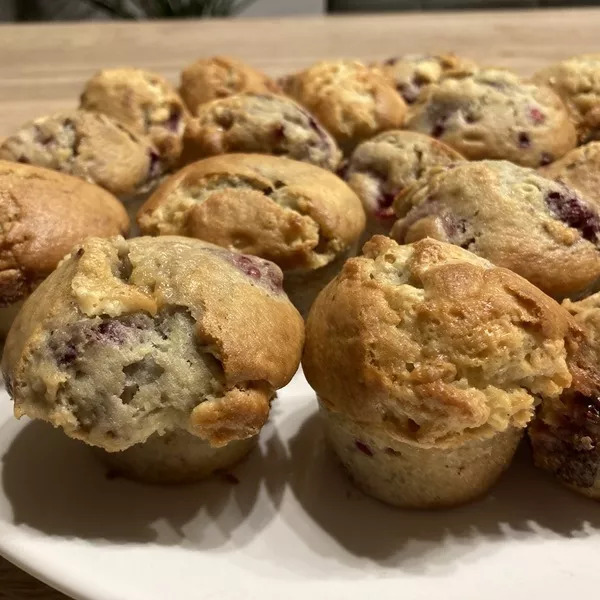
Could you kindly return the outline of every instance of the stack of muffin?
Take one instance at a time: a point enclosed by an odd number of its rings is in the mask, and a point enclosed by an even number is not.
[[[192,481],[232,465],[249,451],[268,416],[271,400],[302,362],[307,379],[317,393],[329,442],[352,478],[367,494],[401,507],[441,507],[467,502],[486,492],[508,466],[527,428],[536,463],[581,494],[600,499],[600,275],[600,76],[600,55],[575,57],[543,70],[528,79],[457,56],[410,55],[370,65],[350,60],[323,61],[276,81],[239,61],[221,57],[198,60],[182,71],[179,92],[157,74],[126,68],[101,71],[84,85],[79,108],[24,124],[0,146],[0,209],[4,211],[1,299],[5,330],[17,313],[6,340],[2,371],[17,414],[42,419],[91,445],[118,471],[147,482]],[[125,206],[143,236],[125,239],[129,226]]]

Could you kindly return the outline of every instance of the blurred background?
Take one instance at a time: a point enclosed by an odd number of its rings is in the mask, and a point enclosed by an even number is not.
[[[415,10],[450,10],[549,7],[560,7],[600,5],[600,0],[320,0],[0,0],[0,21],[93,20],[118,19],[136,19],[237,16],[275,16],[331,13]]]

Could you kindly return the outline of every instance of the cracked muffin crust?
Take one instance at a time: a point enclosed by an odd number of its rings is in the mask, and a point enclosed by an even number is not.
[[[410,105],[416,101],[422,89],[428,85],[439,81],[443,76],[453,73],[473,73],[477,68],[476,62],[450,53],[438,55],[413,54],[390,58],[374,65],[374,68],[378,70],[402,96],[405,102]]]
[[[576,126],[580,143],[600,138],[600,54],[588,54],[573,57],[542,69],[533,76],[533,80],[540,84],[546,85],[553,89],[563,100]]]
[[[176,163],[181,153],[186,117],[186,110],[182,100],[172,85],[160,75],[139,69],[131,68],[104,69],[95,75],[85,84],[80,101],[81,108],[105,114],[123,123],[137,134],[147,136],[157,149],[162,163],[168,167]]]
[[[329,170],[336,170],[341,160],[341,153],[334,140],[315,118],[292,100],[283,96],[268,94],[240,94],[210,102],[201,106],[189,124],[185,136],[182,164],[215,155],[239,152],[251,152],[281,156],[310,163]]]
[[[174,436],[184,455],[170,465],[181,471],[165,478],[180,480],[206,475],[211,466],[224,466],[208,450],[222,447],[228,460],[236,446],[247,453],[248,444],[228,444],[256,437],[268,416],[270,399],[290,380],[298,365],[303,339],[303,321],[281,290],[281,271],[273,264],[257,258],[234,253],[197,240],[170,236],[158,238],[110,239],[91,238],[79,246],[35,292],[25,305],[8,337],[2,363],[6,384],[15,403],[15,414],[48,421],[70,436],[111,452],[121,452],[150,440],[148,461],[140,465],[141,448],[119,457],[121,467],[129,456],[139,478],[152,474],[152,465],[161,460],[155,449],[162,435]],[[199,464],[189,464],[195,435],[202,451]]]
[[[596,285],[600,276],[600,213],[594,205],[573,189],[562,183],[546,179],[533,170],[520,167],[506,161],[461,162],[453,166],[432,169],[428,177],[416,183],[396,199],[395,208],[399,218],[389,234],[401,244],[429,237],[455,244],[521,275],[555,298],[562,298],[582,293]]]
[[[259,94],[280,93],[281,89],[276,82],[266,75],[243,62],[233,58],[224,56],[214,56],[214,57],[199,59],[185,68],[181,74],[180,94],[192,115],[197,115],[202,104],[216,99],[228,97],[240,93],[254,93]]]
[[[0,159],[43,167],[75,176],[100,186],[119,197],[129,197],[143,192],[152,187],[161,175],[163,170],[157,151],[145,137],[139,136],[117,121],[105,115],[81,110],[74,110],[39,118],[23,125],[0,145]]]
[[[584,340],[579,343],[578,351],[571,357],[570,366],[573,376],[573,384],[557,398],[545,400],[538,411],[537,417],[529,429],[536,466],[549,471],[561,482],[581,494],[600,501],[600,372],[598,368],[600,361],[600,292],[578,302],[566,301],[562,304],[574,317],[576,323],[583,330]]]
[[[430,239],[402,246],[383,236],[375,236],[363,249],[364,256],[348,260],[342,270],[317,298],[308,317],[303,365],[307,380],[317,392],[331,443],[355,481],[368,493],[392,504],[420,507],[444,506],[467,501],[485,492],[509,463],[521,435],[532,416],[538,398],[555,398],[572,382],[567,363],[567,335],[576,326],[563,308],[521,277],[457,247]]]
[[[317,282],[322,287],[323,269],[333,265],[339,269],[339,260],[351,253],[364,227],[365,219],[360,201],[348,186],[332,173],[309,164],[283,158],[253,154],[231,154],[213,157],[191,164],[166,180],[143,206],[138,215],[138,223],[142,233],[153,235],[183,235],[200,239],[240,252],[256,255],[274,262],[284,270],[286,290],[294,302],[296,292],[287,283],[292,274],[304,276],[294,287],[309,288]],[[334,274],[329,267],[327,271],[329,280]]]
[[[124,209],[118,200],[102,189],[70,176],[33,166],[0,161],[0,338],[5,336],[21,303],[42,280],[52,271],[73,246],[89,236],[111,236],[128,233],[129,220]]]
[[[550,163],[576,146],[576,133],[566,108],[560,98],[549,88],[524,81],[511,72],[495,69],[480,69],[471,74],[443,78],[425,89],[412,108],[405,128],[428,134],[451,146],[470,160],[489,159],[505,159],[520,165],[534,167]]]
[[[284,91],[313,113],[333,136],[345,153],[350,153],[356,145],[384,130],[400,128],[404,122],[406,114],[406,105],[401,97],[383,76],[358,61],[344,60],[321,61],[296,74],[285,77],[282,83]]]
[[[406,188],[425,175],[429,169],[435,166],[451,164],[465,160],[460,154],[436,139],[414,132],[399,130],[392,130],[378,135],[362,143],[355,149],[344,170],[344,178],[362,201],[367,218],[367,225],[363,236],[365,241],[377,233],[387,235],[396,219],[393,204],[394,198]]]
[[[595,207],[600,211],[600,142],[590,142],[569,152],[560,159],[545,167],[540,168],[539,172],[545,177],[559,181],[575,189],[588,200],[594,203]]]

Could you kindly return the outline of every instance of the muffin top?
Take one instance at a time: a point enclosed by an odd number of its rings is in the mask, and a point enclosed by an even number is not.
[[[182,147],[182,138],[185,127],[186,111],[183,102],[171,84],[160,75],[139,69],[131,68],[104,69],[95,75],[85,84],[81,97],[81,108],[106,114],[120,121],[138,134],[148,136],[159,152],[162,162],[168,165],[174,164],[179,157]]]
[[[406,105],[401,97],[382,75],[358,61],[344,60],[320,61],[301,72],[284,78],[283,84],[284,90],[313,113],[318,118],[334,137],[344,152],[350,153],[356,145],[382,131],[402,127],[406,114]]]
[[[198,108],[186,131],[184,143],[183,164],[213,155],[237,152],[252,152],[282,156],[310,163],[334,171],[340,163],[341,154],[334,140],[313,116],[288,97],[270,94],[240,94],[208,102]]]
[[[559,97],[547,87],[525,82],[511,72],[494,69],[484,69],[460,76],[446,77],[426,88],[412,107],[406,128],[428,134],[444,142],[472,160],[485,159],[506,159],[520,165],[535,167],[552,162],[573,148],[576,143],[576,133],[565,106]]]
[[[0,284],[0,306],[6,306],[20,300],[31,292],[57,265],[73,246],[89,236],[111,236],[128,233],[129,219],[121,203],[107,192],[98,187],[69,176],[33,166],[8,162],[0,160]]]
[[[600,210],[600,142],[591,142],[570,151],[560,159],[549,165],[539,169],[540,174],[548,178],[560,181],[573,188],[577,189],[585,198],[594,203],[597,209]]]
[[[551,296],[559,298],[579,293],[596,283],[600,275],[600,254],[598,250],[600,230],[600,213],[594,205],[573,189],[562,183],[546,179],[533,170],[520,167],[506,161],[459,162],[455,166],[432,168],[428,177],[419,181],[397,198],[395,208],[399,217],[390,234],[400,243],[415,241],[428,236],[463,247],[501,266],[511,269],[536,285]]]
[[[566,301],[562,304],[573,316],[576,323],[583,331],[583,340],[579,341],[576,352],[571,353],[569,365],[573,378],[572,385],[558,397],[546,399],[542,404],[529,431],[536,465],[551,472],[564,483],[578,487],[585,494],[597,496],[598,492],[592,490],[600,473],[600,371],[598,367],[600,359],[600,292],[578,302]]]
[[[390,58],[374,65],[395,88],[400,93],[407,104],[413,104],[417,99],[422,89],[429,84],[437,82],[445,75],[452,73],[458,73],[473,72],[478,67],[474,61],[450,53],[438,55],[413,54]]]
[[[156,238],[112,239],[90,238],[73,251],[27,300],[7,338],[2,364],[6,385],[15,403],[15,414],[41,419],[63,428],[67,435],[115,452],[146,440],[154,433],[162,434],[179,427],[218,446],[255,435],[265,422],[273,393],[291,379],[298,365],[303,341],[303,321],[281,289],[282,273],[273,263],[231,252],[197,240],[175,237]]]
[[[360,144],[354,151],[345,169],[345,179],[361,199],[367,214],[384,221],[396,218],[392,204],[395,196],[423,176],[433,166],[450,164],[464,160],[460,154],[436,139],[419,133],[400,130],[390,130]]]
[[[600,54],[587,54],[573,57],[542,69],[534,75],[533,80],[551,87],[564,101],[576,126],[580,143],[600,138]]]
[[[78,110],[63,112],[39,118],[24,125],[0,145],[0,159],[35,165],[73,175],[100,186],[118,196],[130,196],[147,190],[157,181],[163,170],[156,148],[144,137],[135,134],[118,121],[99,113]]]
[[[348,186],[333,174],[312,165],[284,158],[254,154],[230,154],[213,157],[191,164],[166,180],[138,212],[138,223],[143,234],[160,235],[184,235],[205,240],[233,250],[260,256],[275,262],[284,269],[317,268],[327,264],[356,241],[364,228],[365,218],[360,201]]]
[[[277,93],[281,91],[278,85],[266,75],[243,62],[230,57],[220,56],[200,59],[189,65],[182,71],[179,92],[192,115],[197,115],[200,106],[207,102],[241,93]]]
[[[470,440],[488,438],[512,426],[523,428],[532,416],[537,397],[556,397],[571,381],[566,358],[566,336],[575,326],[567,312],[542,292],[517,275],[457,247],[430,239],[401,247],[387,237],[375,236],[363,249],[364,256],[350,259],[317,299],[308,318],[303,366],[307,379],[327,409],[345,414],[373,434],[384,434],[397,440],[425,447],[452,447]]]

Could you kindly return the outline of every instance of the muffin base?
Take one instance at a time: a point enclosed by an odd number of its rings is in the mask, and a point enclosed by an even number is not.
[[[177,430],[161,436],[155,434],[142,444],[137,444],[121,452],[110,453],[99,449],[95,449],[97,456],[116,474],[141,482],[160,484],[173,484],[192,483],[207,478],[216,471],[226,469],[234,465],[247,455],[257,443],[257,436],[242,440],[237,440],[217,448],[183,430]]]
[[[358,244],[354,244],[348,249],[326,265],[317,269],[308,270],[293,270],[283,271],[284,275],[283,288],[290,300],[298,310],[305,320],[312,304],[320,292],[338,273],[347,259],[356,255]]]
[[[329,442],[354,483],[365,493],[391,505],[408,508],[436,508],[457,506],[473,500],[485,494],[509,465],[523,434],[523,429],[511,428],[486,440],[469,442],[460,447],[447,449],[423,448],[383,437],[365,434],[360,425],[321,406],[321,412],[324,418],[326,433]]]

